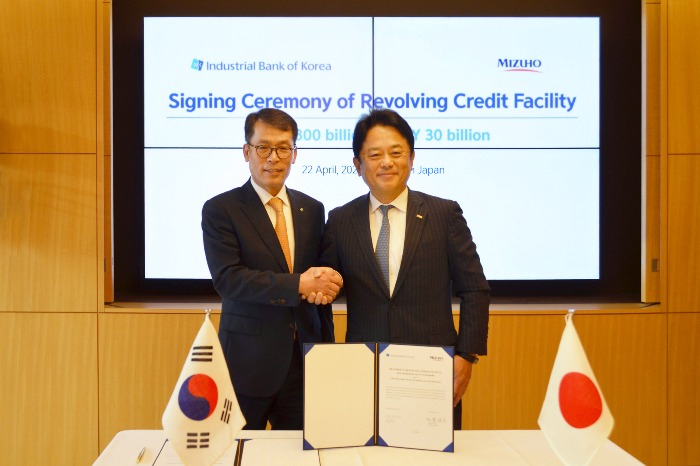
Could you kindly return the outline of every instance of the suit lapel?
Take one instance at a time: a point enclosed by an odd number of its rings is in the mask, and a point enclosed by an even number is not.
[[[249,180],[244,186],[242,200],[242,211],[248,218],[261,239],[279,264],[282,271],[288,271],[288,267],[280,244],[272,224],[265,208]]]
[[[358,219],[352,225],[359,249],[368,266],[367,270],[370,270],[377,283],[381,284],[387,296],[389,295],[389,291],[384,284],[384,278],[374,252],[372,241],[369,220],[370,222],[369,207],[370,203],[369,198],[369,193],[366,196],[360,197],[353,207],[355,211],[351,218]]]
[[[419,194],[409,190],[406,218],[406,229],[402,259],[394,290],[395,294],[405,279],[408,270],[410,270],[411,264],[420,241],[424,226],[427,219],[427,210],[423,200]]]
[[[309,206],[306,206],[295,192],[287,188],[287,193],[290,203],[294,231],[295,245],[294,261],[293,268],[297,271],[298,265],[304,256],[305,251],[301,250],[302,247],[311,244],[308,238],[310,234],[310,222],[305,220],[310,213]]]

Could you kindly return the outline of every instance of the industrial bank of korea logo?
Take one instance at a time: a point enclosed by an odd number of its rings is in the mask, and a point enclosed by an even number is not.
[[[193,59],[191,64],[191,68],[195,70],[201,71],[201,70],[203,66],[203,61],[199,60],[195,58],[196,59]]]

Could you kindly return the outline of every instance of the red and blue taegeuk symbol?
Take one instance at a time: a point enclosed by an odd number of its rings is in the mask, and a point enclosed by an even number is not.
[[[217,386],[214,380],[205,374],[194,374],[186,379],[181,386],[178,397],[179,406],[184,415],[193,420],[200,421],[207,419],[213,412],[217,406],[218,396],[218,391]]]

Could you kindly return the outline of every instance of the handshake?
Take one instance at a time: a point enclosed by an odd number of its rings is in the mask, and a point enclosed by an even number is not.
[[[311,267],[305,272],[301,274],[299,286],[299,293],[302,299],[306,300],[310,303],[318,305],[323,304],[329,304],[333,302],[343,284],[343,278],[338,272],[329,267]]]

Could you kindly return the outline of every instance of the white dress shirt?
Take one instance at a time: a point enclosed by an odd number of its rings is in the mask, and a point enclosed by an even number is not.
[[[390,294],[393,294],[393,292],[400,267],[403,253],[405,240],[408,190],[407,187],[398,197],[389,203],[394,207],[387,211],[390,225],[389,279],[390,283]],[[381,210],[379,208],[382,204],[370,193],[369,197],[370,199],[369,211],[370,221],[370,230],[373,247],[375,251],[383,217]]]

